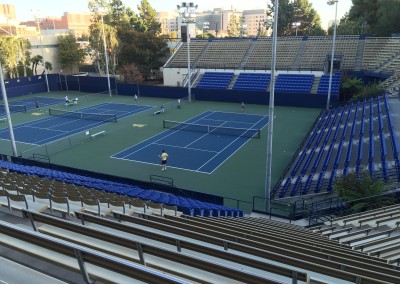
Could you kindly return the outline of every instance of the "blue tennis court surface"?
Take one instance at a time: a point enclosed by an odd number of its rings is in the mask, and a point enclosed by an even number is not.
[[[120,119],[146,110],[152,107],[141,105],[139,106],[133,105],[109,103],[105,103],[77,110],[75,111],[86,114],[97,114],[90,118],[85,119],[70,117],[66,115],[56,116],[52,116],[33,122],[23,124],[13,127],[14,131],[15,141],[30,144],[40,145],[57,140],[61,138],[66,137],[79,132],[84,131],[109,122],[111,120],[102,120],[101,115],[115,115],[117,119]],[[8,127],[4,129],[0,130],[0,139],[9,140],[9,134]]]
[[[44,107],[52,105],[64,103],[65,101],[64,99],[56,98],[34,97],[29,97],[31,98],[19,99],[21,100],[16,100],[9,102],[9,109],[11,113],[22,112],[36,108],[36,101],[37,101],[40,107]],[[0,116],[4,116],[5,114],[4,104],[0,104]]]
[[[114,158],[128,160],[150,164],[160,165],[160,160],[159,156],[164,149],[169,155],[168,162],[168,167],[181,169],[205,173],[212,173],[216,169],[248,141],[255,138],[239,134],[235,135],[231,130],[231,128],[256,130],[261,129],[268,123],[268,116],[210,111],[204,113],[185,122],[182,126],[176,126],[146,140],[112,156]],[[193,125],[209,127],[211,131],[200,129],[185,126],[186,122],[189,125]],[[225,127],[229,131],[222,131]]]

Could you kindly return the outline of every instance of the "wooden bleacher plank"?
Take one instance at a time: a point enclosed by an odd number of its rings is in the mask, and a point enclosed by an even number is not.
[[[45,274],[38,271],[25,266],[18,263],[2,257],[0,257],[0,283],[18,283],[41,284],[45,283],[48,284],[66,284],[68,283]]]
[[[349,255],[341,258],[335,256],[329,255],[329,263],[325,263],[325,260],[328,256],[326,253],[322,253],[320,258],[312,256],[312,251],[310,250],[300,253],[296,251],[288,251],[287,249],[283,248],[276,247],[272,245],[264,244],[255,241],[251,241],[235,237],[237,238],[233,242],[229,242],[228,247],[235,249],[239,249],[236,245],[244,244],[250,247],[257,248],[267,252],[275,253],[280,255],[284,255],[288,257],[295,258],[299,260],[308,261],[313,257],[315,264],[321,264],[323,263],[328,266],[336,260],[343,265],[345,263],[352,263],[360,267],[364,267],[364,271],[366,269],[379,271],[381,269],[392,268],[380,260],[375,260],[375,262],[372,262],[372,258],[365,259],[369,257],[364,255],[364,259],[360,257],[358,261],[350,260],[350,257],[354,257],[358,257],[358,254],[354,256]],[[141,224],[146,220],[142,221],[141,219],[127,216],[119,216],[122,220],[129,221],[134,223]],[[192,226],[190,230],[194,231],[195,226]],[[158,228],[164,224],[157,224]],[[157,218],[154,216],[149,216],[149,218]],[[251,252],[256,255],[256,250]],[[204,233],[206,229],[201,228]],[[368,273],[366,270],[362,273]]]
[[[92,279],[108,283],[132,283],[134,279],[136,283],[142,283],[138,281],[156,281],[159,283],[190,283],[183,280],[162,274],[142,266],[116,258],[111,257],[105,254],[99,252],[95,252],[82,247],[37,233],[22,229],[2,221],[0,221],[0,243],[15,250],[25,253],[60,266],[78,273],[80,270],[76,256],[76,251],[82,252],[82,257],[89,276]]]
[[[246,273],[227,266],[219,266],[215,263],[210,262],[184,254],[180,254],[170,250],[166,250],[161,248],[142,243],[141,246],[141,250],[145,253],[151,254],[155,257],[161,257],[166,260],[175,261],[181,264],[200,268],[206,271],[226,277],[230,277],[237,281],[249,281],[253,283],[262,283],[269,280],[263,277]],[[54,226],[66,229],[72,232],[83,234],[92,237],[131,248],[136,250],[137,248],[136,242],[127,238],[88,227],[83,227],[80,225],[48,216],[31,212],[25,212],[34,220]],[[109,225],[111,225],[110,221],[108,220],[77,212],[76,215],[93,221],[96,220],[100,221],[103,220]],[[120,226],[122,225],[115,222],[114,226],[122,227]],[[176,239],[171,242],[176,245]],[[226,254],[222,250],[218,253]],[[205,249],[209,252],[209,247]],[[236,260],[239,256],[234,256]],[[264,262],[263,266],[268,266]],[[145,234],[150,234],[147,231]],[[194,243],[192,246],[196,246]]]

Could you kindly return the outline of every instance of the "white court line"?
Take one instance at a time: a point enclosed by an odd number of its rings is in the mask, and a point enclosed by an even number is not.
[[[219,165],[215,168],[213,170],[211,173],[212,173],[216,170],[222,165],[234,154],[239,150],[247,143],[253,138],[248,138],[244,143],[228,156],[226,159],[219,163]],[[230,143],[223,149],[218,153],[221,153],[227,148],[235,142],[240,138],[240,136],[235,139],[235,140]],[[199,168],[197,169],[200,169],[211,161],[216,157],[214,156],[213,158],[208,161]],[[266,116],[263,116],[259,121],[254,124],[255,125],[262,121]],[[268,122],[262,129],[267,125],[268,125],[269,121]]]
[[[30,145],[41,146],[40,144],[28,143],[29,142],[15,141],[18,143]],[[10,139],[6,139],[0,138],[0,140],[6,141],[10,141]]]
[[[141,163],[142,164],[153,165],[157,166],[161,166],[161,164],[160,164],[145,162],[137,160],[126,159],[122,158],[118,158],[111,156],[109,157],[112,158],[125,161]],[[196,170],[192,170],[185,168],[176,167],[167,165],[168,168],[171,168],[181,170],[192,172],[206,174],[210,174],[212,173],[200,171]]]
[[[157,145],[166,146],[175,148],[186,149],[198,151],[213,153],[220,153],[217,151],[213,151],[201,149],[193,148],[182,147],[174,145],[165,144],[157,143],[153,143],[151,144]]]
[[[184,131],[182,130],[175,130],[168,135],[164,136],[161,138],[152,142],[151,143],[144,146],[140,148],[135,151],[131,152],[127,155],[122,158],[124,158],[132,154],[144,149],[148,147],[152,144],[172,135],[178,132],[179,131]],[[157,134],[150,138],[139,143],[138,144],[144,143],[145,142],[166,132],[171,131],[171,129],[169,129]],[[127,148],[113,155],[113,156],[125,151],[126,150],[131,148],[135,146],[131,146]],[[197,120],[196,121],[196,122],[201,119],[201,118]],[[211,115],[212,113],[208,114]]]
[[[188,146],[192,145],[194,143],[210,134],[212,134],[212,132],[209,132],[205,134],[192,142],[188,144],[185,148]],[[220,127],[224,125],[226,122],[225,122],[220,125],[215,127]],[[218,153],[220,152],[215,152]]]
[[[244,124],[253,125],[254,127],[254,123],[252,122],[243,122],[228,120],[219,120],[209,119],[205,119],[203,120],[210,121],[216,121],[220,122],[221,121],[225,123],[237,123]],[[214,125],[209,125],[212,126]],[[233,126],[232,128],[234,128]]]
[[[228,113],[240,115],[244,115],[243,114],[251,116],[262,116],[264,117],[269,115],[262,114],[258,114],[244,113],[232,112],[218,111],[214,111],[214,113]]]
[[[58,130],[47,128],[35,127],[29,126],[28,128],[36,129],[45,130],[50,130],[58,132],[68,133],[69,131]]]

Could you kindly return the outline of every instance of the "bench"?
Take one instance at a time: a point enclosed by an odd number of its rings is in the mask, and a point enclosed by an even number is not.
[[[124,260],[105,253],[94,251],[72,243],[64,241],[31,231],[26,230],[0,220],[0,243],[9,248],[20,251],[25,254],[32,256],[56,265],[81,274],[85,283],[92,283],[92,280],[110,283],[132,283],[137,279],[154,283],[189,283],[173,276],[165,275],[159,272],[133,262]]]
[[[90,138],[93,139],[98,136],[101,135],[105,135],[106,131],[103,130],[103,131],[98,132],[90,135]]]

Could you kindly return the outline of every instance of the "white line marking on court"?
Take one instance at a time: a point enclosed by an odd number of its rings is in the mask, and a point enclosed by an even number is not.
[[[180,131],[185,131],[183,130],[177,130],[173,131],[169,134],[161,138],[150,143],[145,146],[140,148],[135,151],[131,152],[127,155],[122,158],[124,158],[132,154],[144,149],[148,147],[152,144],[172,135]],[[152,139],[166,132],[171,131],[171,129],[169,129],[167,130],[155,135],[152,137],[148,139],[136,144],[140,144]],[[124,150],[121,151],[113,155],[118,155],[119,153],[124,152],[124,151],[129,149],[135,147],[135,145],[130,147],[129,147]],[[196,122],[201,119],[200,117],[197,121],[196,119],[195,122]],[[212,113],[208,114],[211,115],[211,114]]]
[[[264,116],[262,117],[268,116],[263,114],[258,114],[244,113],[232,112],[218,111],[214,111],[214,113],[227,113],[241,115],[246,114],[244,115],[255,116]]]
[[[213,153],[219,153],[218,151],[204,150],[205,149],[191,148],[183,147],[179,146],[166,144],[156,143],[151,143],[154,145],[166,146],[175,148],[186,149],[198,151]]]
[[[187,145],[185,148],[188,146],[192,145],[194,143],[210,134],[214,134],[211,132],[210,133],[206,133],[206,134],[200,137]],[[225,122],[218,126],[215,127],[219,127],[223,126],[226,122],[225,120]],[[215,128],[214,132],[216,130]]]
[[[28,143],[29,142],[15,141],[18,143],[30,145],[40,146],[40,144]],[[8,139],[0,138],[0,140],[6,141],[10,141],[10,139]]]
[[[138,163],[150,165],[161,166],[161,164],[152,163],[140,161],[138,160],[134,160],[121,158],[117,158],[113,156],[110,156],[110,158],[132,162],[136,162]],[[181,170],[192,172],[206,174],[210,174],[212,173],[200,171],[196,170],[192,170],[185,168],[176,167],[168,165],[166,166],[169,168],[171,168]]]
[[[207,119],[203,119],[206,121],[216,121],[220,122],[221,121],[225,123],[238,123],[243,124],[254,125],[254,123],[250,122],[241,122],[237,121],[225,120],[221,120]],[[212,126],[214,125],[209,125]],[[234,128],[233,126],[232,128]]]
[[[238,151],[246,144],[252,139],[250,138],[248,138],[244,143],[228,156],[226,159],[219,163],[219,165],[215,168],[213,169],[211,173],[212,173],[216,170],[222,165],[233,155]],[[233,141],[223,149],[219,152],[221,153],[223,151],[232,144],[237,141],[237,140],[242,137],[239,137]],[[200,169],[208,163],[213,159],[216,157],[214,157],[208,161],[199,168],[198,167],[198,171]],[[253,125],[255,125],[259,123],[268,116],[263,116],[258,122]],[[268,125],[269,121],[268,119],[268,122],[262,129],[266,126]]]
[[[38,129],[43,130],[47,130],[51,129],[51,131],[52,131],[67,133],[70,131],[57,130],[49,128],[36,127],[32,126],[25,126],[28,128]]]

